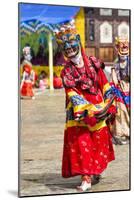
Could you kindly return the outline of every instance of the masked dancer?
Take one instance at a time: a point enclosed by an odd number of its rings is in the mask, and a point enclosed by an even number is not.
[[[129,88],[130,76],[129,69],[130,65],[129,52],[129,43],[127,38],[125,37],[117,37],[115,40],[115,49],[117,53],[117,57],[118,56],[112,69],[112,82],[113,80],[112,87],[114,92],[116,96],[117,113],[116,116],[115,123],[113,127],[113,131],[112,131],[114,135],[116,145],[117,144],[124,144],[128,143],[129,139],[129,135],[130,117],[130,92]]]
[[[82,47],[79,34],[77,34],[74,23],[71,23],[67,25],[63,25],[59,31],[60,32],[56,31],[56,39],[58,44],[67,60],[66,64],[62,70],[61,75],[66,95],[66,122],[64,136],[63,158],[62,161],[62,177],[67,178],[80,175],[81,177],[81,185],[77,186],[77,189],[81,191],[85,191],[91,188],[91,177],[94,175],[98,176],[106,169],[109,162],[115,159],[112,141],[110,132],[108,124],[114,120],[114,116],[116,112],[116,108],[114,105],[114,95],[112,90],[101,67],[99,59],[92,57],[88,58],[85,53]]]

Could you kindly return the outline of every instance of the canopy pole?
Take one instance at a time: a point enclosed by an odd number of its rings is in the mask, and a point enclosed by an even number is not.
[[[51,33],[49,33],[48,40],[49,54],[49,74],[50,86],[50,90],[53,91],[54,90],[53,83],[53,50],[52,37]]]

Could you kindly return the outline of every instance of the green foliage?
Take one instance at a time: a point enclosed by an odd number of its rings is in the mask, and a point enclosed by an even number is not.
[[[22,35],[20,37],[20,51],[22,56],[22,51],[26,44],[29,44],[34,51],[35,55],[37,54],[40,43],[42,43],[44,45],[45,49],[45,54],[47,55],[49,54],[48,45],[48,33],[45,33],[44,31],[40,33],[34,33]],[[55,55],[57,53],[58,49],[58,48],[55,38],[53,38],[53,55]]]
[[[48,39],[48,35],[47,34],[43,32],[44,33],[37,34],[39,33],[34,33],[23,35],[20,36],[20,50],[22,55],[22,51],[26,44],[29,44],[34,51],[36,55],[37,54],[40,43],[42,43],[44,45],[45,49],[45,53],[49,54],[48,53],[48,41],[47,43]]]

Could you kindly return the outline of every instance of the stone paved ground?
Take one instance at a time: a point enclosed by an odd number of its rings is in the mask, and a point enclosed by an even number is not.
[[[20,148],[20,195],[22,196],[43,195],[54,194],[77,193],[76,189],[76,185],[80,184],[80,177],[65,179],[61,178],[61,163],[63,143],[63,135],[65,116],[65,111],[64,106],[65,98],[63,90],[56,90],[53,92],[49,92],[48,90],[43,94],[37,93],[35,100],[30,100],[26,99],[21,101],[21,126],[20,128],[21,132],[20,139],[21,143]],[[115,146],[116,160],[110,163],[106,171],[102,174],[102,178],[100,183],[92,186],[92,190],[90,192],[102,191],[119,190],[129,190],[129,145],[124,145],[122,146]]]

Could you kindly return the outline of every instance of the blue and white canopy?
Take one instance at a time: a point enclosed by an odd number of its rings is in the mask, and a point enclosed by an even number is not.
[[[35,32],[44,29],[51,31],[52,31],[59,26],[63,24],[67,23],[73,19],[75,19],[74,18],[80,9],[80,7],[71,6],[67,6],[49,5],[38,4],[24,3],[20,3],[19,6],[19,13],[20,25],[21,31],[26,30],[30,32]]]

